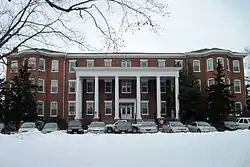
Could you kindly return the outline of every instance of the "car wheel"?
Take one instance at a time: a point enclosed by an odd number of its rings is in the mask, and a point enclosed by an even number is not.
[[[134,133],[138,133],[138,129],[136,128],[132,128],[132,132]]]
[[[172,129],[170,129],[170,133],[174,133]]]
[[[110,128],[108,128],[107,131],[107,133],[112,133],[112,129]]]

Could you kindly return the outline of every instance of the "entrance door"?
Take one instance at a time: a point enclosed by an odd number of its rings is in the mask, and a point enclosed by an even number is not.
[[[131,104],[121,104],[120,107],[121,119],[125,119],[128,120],[132,119],[133,107]]]

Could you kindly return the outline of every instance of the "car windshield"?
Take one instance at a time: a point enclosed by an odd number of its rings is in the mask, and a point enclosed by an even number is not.
[[[103,122],[92,122],[90,125],[90,127],[104,127],[105,125],[105,123]]]
[[[57,124],[55,123],[46,123],[44,127],[45,128],[57,128]]]
[[[147,122],[141,122],[141,126],[155,126],[156,125],[155,122],[151,122],[147,121],[149,122],[145,121]]]
[[[30,123],[32,122],[28,123],[23,123],[21,126],[21,128],[35,128],[36,127],[35,123]]]
[[[0,123],[0,129],[3,129],[4,125],[3,123]]]
[[[209,126],[211,125],[206,122],[197,122],[197,125],[200,126]]]
[[[81,126],[81,123],[78,121],[70,121],[68,124],[68,126],[73,127],[77,127]]]
[[[185,126],[180,122],[170,122],[170,125],[173,126]]]

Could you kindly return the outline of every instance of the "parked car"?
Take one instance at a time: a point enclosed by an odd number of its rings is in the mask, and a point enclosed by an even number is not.
[[[49,122],[45,124],[42,130],[42,133],[51,133],[52,132],[60,130],[59,129],[58,124],[53,122]]]
[[[183,133],[189,132],[189,129],[182,124],[181,122],[177,121],[169,121],[165,123],[162,128],[162,131],[166,133],[176,133],[185,132]]]
[[[131,133],[133,131],[132,126],[133,125],[129,122],[121,121],[117,123],[114,127],[114,133]]]
[[[33,129],[38,129],[36,127],[36,123],[34,122],[24,122],[21,126],[18,131],[20,133],[27,132]]]
[[[14,124],[10,124],[5,126],[3,124],[3,127],[0,131],[2,134],[8,134],[8,135],[16,133],[17,129],[16,131],[16,128]]]
[[[194,122],[193,122],[187,125],[188,128],[190,132],[201,132],[199,133],[204,132],[214,132],[218,130],[213,126],[212,127],[209,123],[202,121],[196,121]]]
[[[90,133],[105,133],[106,131],[106,127],[104,122],[99,122],[95,121],[97,122],[93,122],[88,126],[88,130],[86,130]]]
[[[68,122],[68,126],[67,133],[72,134],[84,134],[84,131],[82,125],[81,120],[72,120]]]
[[[126,120],[118,120],[113,124],[108,124],[106,125],[106,129],[107,133],[111,133],[115,132],[115,128],[117,125],[118,124],[121,122],[129,122]],[[132,127],[132,132],[134,133],[138,133],[140,130],[139,131],[140,127],[140,123],[136,124],[132,124],[130,123]]]
[[[157,133],[158,132],[158,128],[155,122],[153,121],[143,121],[145,122],[141,122],[140,125],[140,132],[143,133]]]
[[[223,123],[224,126],[224,130],[233,131],[239,129],[239,125],[234,121],[224,121],[224,125]]]
[[[250,117],[241,117],[236,119],[236,123],[238,124],[239,129],[249,129],[250,131]]]

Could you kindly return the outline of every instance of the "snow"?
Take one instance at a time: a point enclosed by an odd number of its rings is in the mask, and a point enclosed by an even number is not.
[[[3,167],[89,167],[177,167],[250,167],[250,130],[241,130],[243,131],[206,133],[166,134],[161,133],[153,134],[123,134],[119,135],[111,134],[102,134],[98,135],[94,134],[74,135],[70,135],[63,132],[56,132],[49,134],[43,134],[38,131],[27,132],[22,134],[8,135],[0,135],[0,166]]]

